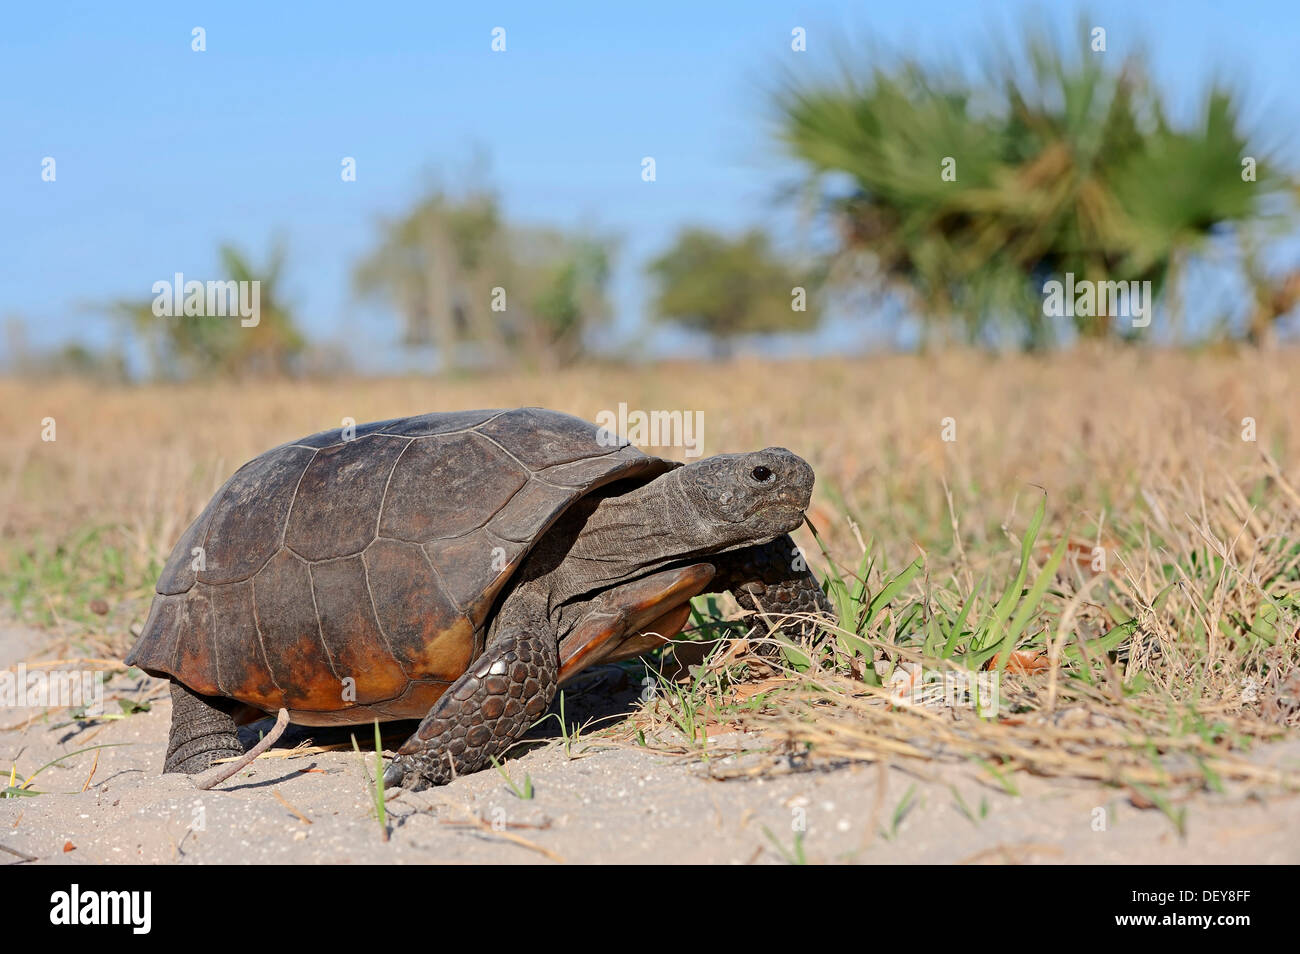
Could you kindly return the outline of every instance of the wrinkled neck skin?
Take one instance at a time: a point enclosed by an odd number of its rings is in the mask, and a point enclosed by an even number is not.
[[[564,558],[562,568],[578,588],[573,593],[606,588],[687,557],[711,552],[712,536],[681,487],[678,469],[624,494],[594,498],[596,505]]]
[[[594,495],[576,503],[540,541],[521,570],[520,579],[508,601],[518,606],[526,604],[546,613],[562,635],[581,613],[581,606],[597,593],[672,564],[734,548],[722,531],[703,520],[681,486],[678,469],[623,494],[604,496]]]

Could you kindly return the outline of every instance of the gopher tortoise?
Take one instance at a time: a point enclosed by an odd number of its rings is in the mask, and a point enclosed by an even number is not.
[[[828,612],[829,603],[787,534],[803,521],[815,477],[809,465],[785,448],[716,456],[683,465],[652,457],[585,421],[548,410],[527,408],[427,414],[316,434],[266,452],[238,469],[178,541],[158,581],[151,612],[126,662],[172,682],[173,714],[164,772],[195,773],[243,751],[235,727],[285,707],[294,723],[312,726],[422,719],[385,772],[386,783],[416,789],[477,770],[505,751],[546,711],[558,687],[588,666],[642,655],[682,630],[693,596],[730,590],[743,607],[779,614]]]

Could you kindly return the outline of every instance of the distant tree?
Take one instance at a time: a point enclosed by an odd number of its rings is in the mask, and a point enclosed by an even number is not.
[[[0,368],[9,373],[24,373],[29,365],[32,356],[27,334],[27,321],[17,313],[9,313],[4,318],[3,329],[5,349],[0,354],[3,358]]]
[[[380,223],[380,242],[356,267],[353,281],[359,294],[388,302],[402,318],[402,342],[409,346],[434,346],[443,365],[456,365],[475,354],[492,363],[514,362],[555,366],[571,361],[582,352],[586,333],[608,318],[607,287],[613,243],[605,237],[569,234],[558,230],[514,227],[503,221],[495,195],[480,189],[455,198],[439,190],[417,202],[409,213]]]
[[[258,282],[258,319],[256,325],[244,326],[239,316],[158,316],[154,309],[154,298],[116,302],[111,309],[145,345],[154,377],[173,378],[219,375],[235,377],[284,375],[292,373],[306,345],[291,308],[283,293],[283,277],[286,255],[283,245],[276,244],[264,266],[255,266],[245,254],[229,244],[218,249],[223,269],[222,281]]]
[[[407,214],[380,222],[380,244],[354,268],[354,285],[360,295],[387,301],[397,310],[402,322],[401,341],[411,347],[434,345],[443,364],[458,364],[463,346],[473,343],[488,350],[495,359],[504,357],[505,345],[501,323],[490,312],[490,291],[501,275],[506,238],[495,195],[479,190],[458,198],[437,191],[419,200]]]
[[[518,291],[507,313],[516,317],[510,324],[513,345],[524,361],[551,368],[571,363],[584,353],[589,335],[607,323],[612,312],[607,295],[614,244],[608,236],[572,235],[552,229],[512,229],[512,287]]]
[[[871,283],[903,294],[932,336],[956,331],[972,341],[1006,321],[1023,342],[1033,347],[1051,342],[1054,328],[1042,315],[1043,281],[1071,272],[1080,280],[1150,280],[1158,296],[1179,259],[1202,250],[1213,236],[1265,216],[1272,201],[1292,184],[1265,156],[1252,155],[1254,181],[1243,181],[1247,152],[1236,99],[1227,89],[1211,88],[1195,123],[1176,126],[1134,57],[1122,62],[1083,49],[1073,54],[1033,33],[1022,51],[996,50],[985,78],[979,82],[908,58],[858,79],[790,84],[776,96],[781,140],[804,162],[840,227],[840,274],[852,272],[842,262],[866,255]],[[1076,319],[1079,334],[1101,336],[1118,330],[1106,316]]]
[[[1245,338],[1250,344],[1263,350],[1272,350],[1277,344],[1277,327],[1283,317],[1293,312],[1300,303],[1300,268],[1292,268],[1279,274],[1271,273],[1263,262],[1257,236],[1246,235],[1241,243],[1241,266],[1250,295],[1250,307],[1245,326]]]
[[[754,228],[734,239],[700,228],[686,228],[678,236],[670,249],[650,263],[647,270],[657,285],[654,306],[656,317],[710,334],[722,353],[729,351],[738,336],[751,333],[807,330],[816,325],[821,314],[811,292],[819,279],[813,274],[804,275],[775,253],[766,234]]]
[[[63,376],[77,377],[103,383],[123,383],[129,378],[125,357],[118,348],[99,349],[78,341],[71,341],[49,349],[33,350],[27,340],[27,323],[17,315],[8,315],[4,322],[3,332],[6,348],[1,352],[0,371],[21,377],[44,378]]]
[[[238,321],[226,322],[236,339],[220,369],[229,374],[284,375],[294,370],[294,364],[305,349],[306,341],[299,329],[292,309],[285,297],[283,277],[287,254],[283,245],[276,244],[266,264],[258,269],[243,253],[228,244],[221,248],[220,255],[226,275],[237,282],[258,282],[260,286],[260,319],[254,327],[245,327]]]
[[[40,357],[36,365],[42,378],[65,375],[105,383],[123,383],[129,379],[125,357],[119,352],[111,349],[99,350],[79,342],[69,342]]]

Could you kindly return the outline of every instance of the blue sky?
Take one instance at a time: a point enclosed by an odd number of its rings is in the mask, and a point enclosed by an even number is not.
[[[20,316],[38,346],[76,338],[107,344],[115,334],[100,305],[120,297],[149,298],[152,283],[180,271],[197,278],[217,277],[217,243],[230,240],[261,256],[276,233],[289,241],[291,289],[310,332],[353,346],[366,364],[381,362],[397,332],[393,317],[351,299],[351,265],[374,243],[376,217],[398,211],[431,181],[454,186],[471,170],[488,174],[513,221],[606,229],[623,240],[613,291],[619,315],[611,344],[637,342],[648,299],[643,264],[689,222],[732,230],[763,223],[783,235],[793,222],[776,197],[795,172],[772,148],[762,96],[785,68],[797,74],[827,69],[837,52],[870,36],[905,51],[946,58],[969,56],[988,37],[1031,18],[1070,31],[1080,9],[1072,4],[954,2],[437,4],[89,3],[43,5],[8,2],[0,12],[0,209],[4,217],[0,318]],[[1185,2],[1089,3],[1090,21],[1105,27],[1113,53],[1143,43],[1153,75],[1180,105],[1191,104],[1214,72],[1247,89],[1261,132],[1286,142],[1300,126],[1300,4]],[[844,348],[871,338],[871,323],[848,315],[794,349]],[[808,52],[793,54],[788,40],[795,25],[807,29]],[[649,154],[657,161],[657,182],[641,181],[640,160]],[[343,156],[357,158],[358,182],[339,180]],[[40,181],[44,156],[57,160],[57,182]],[[506,28],[507,52],[491,52],[491,30]],[[206,29],[207,52],[190,50],[194,26]]]

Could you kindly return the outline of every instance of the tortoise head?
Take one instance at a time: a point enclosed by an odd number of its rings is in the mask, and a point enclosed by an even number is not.
[[[672,472],[694,513],[699,530],[710,546],[722,548],[764,541],[794,530],[801,524],[810,501],[814,480],[813,470],[805,461],[785,448],[770,447],[763,450],[749,453],[716,455],[684,466]]]

